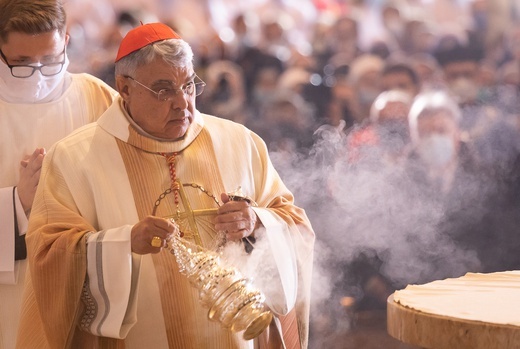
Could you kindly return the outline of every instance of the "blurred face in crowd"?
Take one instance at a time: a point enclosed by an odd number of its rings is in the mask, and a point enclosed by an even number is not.
[[[462,61],[458,62],[452,62],[444,66],[443,71],[444,69],[444,76],[447,82],[451,82],[457,79],[464,78],[472,80],[475,80],[478,75],[479,67],[477,63],[473,61]]]
[[[412,96],[415,96],[418,92],[418,87],[409,75],[403,72],[393,72],[388,74],[384,74],[382,78],[382,91],[397,90],[401,90],[408,93]]]
[[[416,54],[412,59],[411,67],[417,74],[421,86],[426,86],[438,83],[440,79],[439,68],[437,63],[431,55],[425,54]]]
[[[288,128],[302,129],[302,118],[299,118],[299,115],[297,107],[294,104],[287,100],[282,100],[275,103],[268,108],[268,111],[265,116],[265,120],[270,124],[279,126],[281,125],[286,126]]]
[[[425,23],[421,21],[414,20],[410,20],[405,23],[404,34],[410,52],[426,52],[430,51],[435,41],[435,37],[427,28]]]
[[[352,41],[357,40],[357,25],[356,21],[350,18],[345,17],[337,20],[335,24],[335,28],[336,36],[345,40]]]
[[[448,86],[460,104],[472,103],[476,100],[479,88],[478,80],[479,74],[479,66],[477,62],[473,61],[461,61],[459,62],[453,62],[446,64],[443,68],[444,78]]]
[[[173,67],[161,58],[157,57],[149,64],[138,67],[133,77],[117,76],[118,89],[124,100],[127,110],[134,121],[146,132],[158,138],[172,140],[182,138],[193,120],[196,95],[194,86],[196,77],[192,67],[184,68]],[[161,90],[166,91],[166,95],[171,96],[170,100],[159,100],[157,95]],[[187,94],[180,89],[187,91],[192,89],[193,93]]]
[[[486,64],[482,64],[479,69],[478,72],[477,80],[480,86],[487,86],[489,87],[495,85],[497,82],[496,72],[497,70],[493,64],[492,63],[488,63]]]
[[[380,93],[381,91],[380,83],[380,79],[381,75],[379,71],[368,71],[360,77],[356,84],[356,88],[358,96],[359,102],[361,105],[370,106]]]
[[[399,11],[396,7],[392,6],[386,6],[383,10],[382,14],[382,18],[383,24],[387,30],[388,30],[393,34],[397,36],[401,36],[404,28],[404,24]]]
[[[394,90],[390,92],[385,92],[378,97],[375,102],[371,111],[371,116],[376,124],[376,129],[380,138],[379,143],[389,152],[397,154],[402,152],[410,139],[408,122],[408,115],[410,108],[411,96],[409,102],[405,102],[392,95],[401,92]],[[376,107],[381,109],[375,114]]]
[[[410,108],[408,104],[398,101],[388,101],[385,106],[379,113],[378,123],[398,122],[406,125],[408,113]]]
[[[263,25],[263,33],[264,37],[268,42],[272,41],[276,41],[280,40],[283,36],[284,31],[280,24],[277,22],[270,22]]]
[[[355,55],[357,46],[358,33],[357,26],[357,22],[350,18],[346,17],[342,17],[337,20],[331,30],[332,35],[328,39],[328,47],[335,52],[340,52],[348,54],[352,59]]]
[[[420,156],[425,162],[434,167],[444,167],[453,162],[459,149],[459,130],[456,122],[452,116],[448,111],[440,110],[427,115],[419,117],[417,121],[418,140],[417,149]]]
[[[280,73],[276,68],[271,67],[267,67],[260,70],[257,75],[255,82],[254,80],[253,94],[253,98],[255,102],[260,103],[264,102],[273,94],[276,89],[277,84]]]
[[[233,24],[233,28],[235,32],[236,35],[241,37],[242,36],[246,35],[246,34],[248,30],[245,17],[244,15],[239,15],[234,19]]]

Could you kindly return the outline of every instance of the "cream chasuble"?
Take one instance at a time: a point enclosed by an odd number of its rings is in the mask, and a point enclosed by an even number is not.
[[[26,260],[14,262],[14,230],[15,222],[13,200],[13,188],[19,181],[20,161],[26,156],[31,155],[36,148],[43,147],[48,150],[53,144],[81,126],[94,121],[108,108],[114,99],[116,92],[98,78],[85,74],[69,74],[71,81],[69,86],[59,98],[50,102],[35,104],[24,104],[8,103],[0,99],[0,259],[0,349],[14,349],[19,316],[26,265]],[[18,229],[21,234],[25,234],[27,227],[27,219],[16,192],[15,199]]]
[[[156,209],[157,217],[176,216],[177,208],[173,193],[164,193],[172,184],[165,154],[176,153],[175,167],[178,180],[182,183],[182,195],[178,210],[185,213],[217,208],[221,193],[231,191],[241,186],[244,193],[254,199],[260,206],[255,209],[265,229],[259,236],[258,247],[265,246],[269,257],[258,269],[273,270],[269,283],[265,283],[267,303],[275,315],[284,314],[295,307],[302,344],[306,347],[308,316],[308,303],[314,234],[303,210],[293,205],[293,198],[270,163],[264,142],[241,125],[198,113],[184,138],[174,142],[159,141],[139,134],[129,122],[120,103],[115,103],[96,124],[86,126],[57,144],[47,155],[26,241],[31,254],[30,265],[31,281],[28,286],[17,348],[32,348],[37,342],[39,348],[75,348],[95,340],[89,333],[106,339],[99,342],[101,348],[141,348],[259,348],[262,341],[244,341],[239,333],[233,333],[207,318],[208,310],[200,305],[197,292],[179,271],[174,257],[166,249],[155,255],[138,256],[131,253],[130,234],[133,225]],[[185,220],[185,237],[210,249],[216,244],[211,215],[189,215]],[[65,285],[61,290],[50,285]]]

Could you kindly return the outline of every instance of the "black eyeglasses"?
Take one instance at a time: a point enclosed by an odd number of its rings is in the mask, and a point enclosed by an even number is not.
[[[200,81],[196,82],[193,80],[187,83],[180,88],[176,89],[162,89],[158,91],[155,91],[130,76],[125,76],[138,84],[142,87],[155,94],[159,101],[170,101],[174,99],[176,95],[182,91],[184,95],[191,96],[195,93],[195,96],[199,96],[203,91],[206,83],[200,79],[196,74],[194,77]]]
[[[37,66],[31,65],[13,65],[9,64],[7,59],[2,51],[0,49],[0,55],[3,59],[8,67],[10,68],[12,76],[19,78],[27,78],[33,75],[36,70],[40,71],[43,76],[51,76],[59,74],[62,70],[66,59],[66,45],[63,50],[57,57],[63,55],[63,60],[60,62],[41,64]]]

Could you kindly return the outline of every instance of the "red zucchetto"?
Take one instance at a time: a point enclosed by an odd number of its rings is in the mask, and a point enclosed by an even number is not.
[[[181,37],[172,29],[166,25],[161,23],[150,23],[141,25],[129,31],[121,42],[115,62],[119,61],[122,58],[152,43],[159,41],[170,39],[181,39]]]

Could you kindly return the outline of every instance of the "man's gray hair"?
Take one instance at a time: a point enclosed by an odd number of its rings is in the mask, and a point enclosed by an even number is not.
[[[183,40],[177,39],[169,39],[150,44],[137,51],[132,53],[116,62],[115,67],[115,75],[134,76],[137,69],[142,66],[148,64],[158,57],[161,57],[170,65],[177,68],[193,68],[193,52],[189,44]]]

